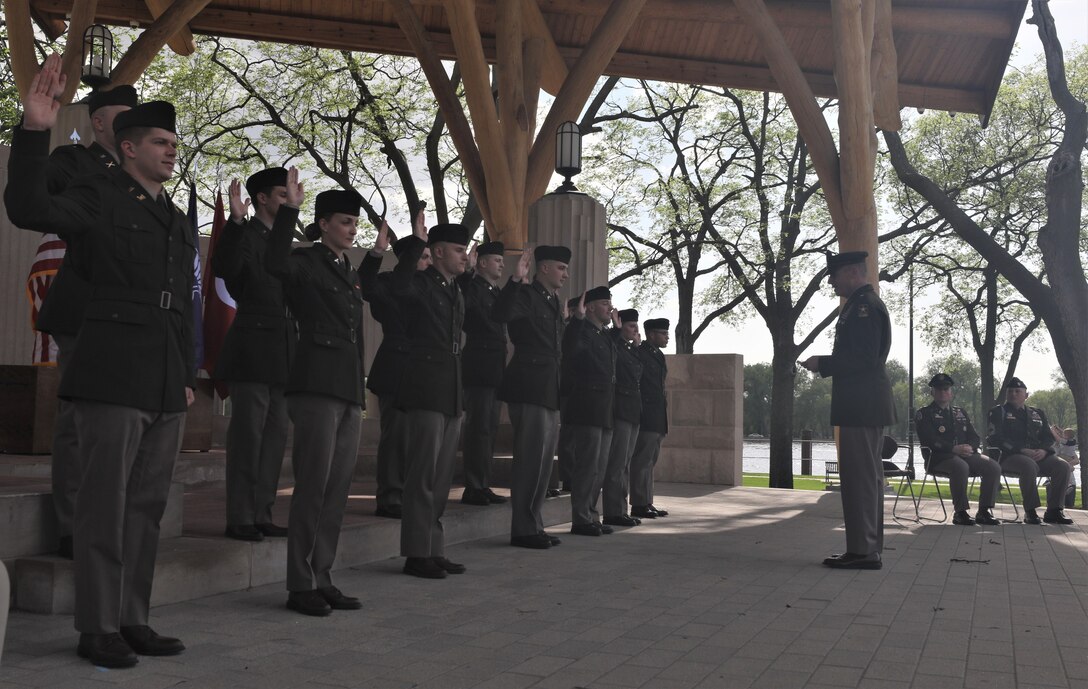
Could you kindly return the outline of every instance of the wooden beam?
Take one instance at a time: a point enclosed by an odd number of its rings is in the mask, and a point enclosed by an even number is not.
[[[550,30],[542,14],[537,0],[522,0],[522,10],[523,24],[526,36],[534,38],[540,41],[542,67],[540,83],[544,89],[553,96],[558,93],[568,74],[568,65],[560,53]],[[501,8],[505,3],[499,2],[496,7]]]
[[[554,134],[559,124],[565,121],[576,119],[597,82],[646,4],[646,0],[614,0],[594,32],[556,97],[542,125],[531,150],[526,184],[526,204],[532,204],[544,194],[555,164]]]
[[[887,131],[898,131],[902,128],[899,100],[897,56],[891,22],[892,8],[891,0],[875,0],[875,16],[871,74],[873,93],[873,115],[876,126]]]
[[[481,158],[473,138],[472,131],[455,90],[435,49],[428,37],[421,21],[407,0],[388,0],[402,33],[402,37],[412,49],[422,68],[445,120],[447,130],[459,155],[461,164],[485,223],[489,226],[493,224]]]
[[[113,71],[112,84],[134,84],[165,45],[168,39],[179,31],[208,4],[211,0],[176,0],[169,8],[146,29],[130,46]]]
[[[75,0],[68,28],[65,52],[63,56],[61,71],[67,78],[66,88],[60,98],[61,104],[67,104],[71,102],[80,84],[84,43],[83,38],[87,28],[94,22],[97,0]]]
[[[757,36],[770,70],[779,85],[807,146],[822,187],[834,225],[838,228],[845,223],[839,177],[839,158],[834,139],[813,94],[785,40],[762,0],[734,0],[735,4],[742,12],[748,25]]]
[[[168,39],[167,43],[172,50],[177,54],[183,56],[188,56],[193,54],[196,49],[194,40],[191,32],[188,27],[184,27]],[[157,19],[160,16],[168,9],[171,4],[171,0],[144,0],[145,3],[152,17]]]
[[[8,39],[12,73],[21,98],[25,96],[35,75],[39,69],[34,46],[34,31],[30,11],[29,0],[4,0],[5,21],[8,29]]]
[[[530,138],[532,133],[530,129],[526,103],[523,51],[523,14],[521,1],[497,4],[496,24],[499,121],[502,145],[504,150],[510,179],[514,228],[496,228],[496,234],[503,236],[525,236],[528,227],[522,227],[521,220],[524,214],[525,180]]]
[[[465,97],[471,114],[476,143],[480,153],[492,218],[492,229],[499,237],[515,231],[519,214],[514,199],[515,190],[513,186],[491,87],[490,71],[482,49],[473,0],[448,0],[445,5],[460,66]]]
[[[838,122],[840,145],[840,176],[844,223],[835,227],[840,251],[869,251],[870,281],[877,281],[877,221],[874,193],[874,174],[876,143],[873,115],[873,90],[870,78],[874,31],[875,5],[871,0],[831,0],[834,34],[835,73],[839,91]]]

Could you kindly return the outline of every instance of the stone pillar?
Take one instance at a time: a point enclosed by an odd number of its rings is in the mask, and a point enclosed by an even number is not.
[[[741,486],[743,481],[743,357],[736,354],[702,354],[698,355],[667,355],[669,414],[669,431],[664,440],[654,475],[656,481]]]
[[[607,229],[603,205],[591,196],[579,193],[550,193],[539,200],[529,209],[528,241],[534,247],[541,245],[565,245],[573,250],[568,279],[560,295],[565,299],[569,299],[592,287],[608,284]],[[508,264],[512,267],[514,259],[508,259]]]

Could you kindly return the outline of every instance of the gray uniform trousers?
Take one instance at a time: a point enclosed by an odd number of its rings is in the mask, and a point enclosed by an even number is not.
[[[72,535],[74,507],[79,486],[80,462],[74,403],[68,400],[58,398],[58,408],[54,423],[52,447],[52,466],[51,475],[53,504],[57,520],[57,536],[63,537]],[[59,378],[63,379],[76,340],[76,336],[64,335],[52,335],[58,350],[57,358]]]
[[[839,456],[841,493],[848,553],[863,555],[881,554],[883,547],[884,486],[883,467],[880,453],[883,437],[883,427],[840,426],[839,435]]]
[[[626,515],[628,511],[627,499],[630,480],[630,466],[638,435],[639,425],[620,420],[615,420],[603,485],[602,509],[606,517]]]
[[[232,403],[232,413],[226,437],[226,517],[228,525],[268,524],[272,522],[272,507],[275,500],[287,441],[288,427],[287,404],[283,386],[271,386],[263,383],[233,381],[228,384]]]
[[[361,429],[362,409],[360,405],[326,395],[296,393],[287,397],[288,412],[295,428],[292,455],[292,464],[295,483],[288,523],[287,590],[294,593],[332,586],[331,572],[357,457]]]
[[[931,469],[949,474],[949,480],[954,506],[957,511],[969,511],[969,504],[967,490],[969,476],[981,476],[979,509],[988,509],[994,506],[1000,485],[1001,469],[998,463],[977,453],[967,457],[953,456],[931,464]]]
[[[573,446],[573,439],[571,431],[571,425],[560,423],[557,442],[557,471],[558,479],[564,483],[569,487],[572,481],[572,473],[571,469],[573,462],[574,451]],[[561,402],[561,411],[566,402],[565,397]]]
[[[514,433],[513,448],[513,462],[511,472],[511,537],[518,537],[535,535],[543,532],[542,508],[546,497],[549,479],[551,475],[559,429],[559,411],[539,405],[524,403],[507,403]]]
[[[654,496],[654,484],[653,471],[659,456],[660,450],[664,435],[660,433],[639,430],[637,434],[635,445],[630,465],[630,504],[639,507],[645,507],[653,504]]]
[[[571,425],[574,447],[574,459],[572,467],[572,479],[573,483],[571,497],[572,524],[577,525],[588,525],[600,521],[597,505],[600,495],[611,442],[612,430],[595,426]]]
[[[377,452],[376,482],[377,486],[376,502],[378,507],[398,506],[401,504],[406,464],[407,429],[405,412],[394,405],[395,393],[387,393],[379,396],[380,434]]]
[[[495,439],[499,423],[501,403],[497,398],[497,389],[492,387],[469,386],[464,388],[464,449],[463,453],[464,483],[466,490],[477,492],[487,490],[491,487],[490,478]]]
[[[1058,510],[1063,508],[1065,496],[1072,478],[1072,468],[1066,461],[1052,454],[1048,455],[1042,460],[1038,462],[1022,454],[1013,454],[1002,458],[1000,462],[1001,469],[1018,475],[1024,509],[1035,510],[1041,505],[1037,482],[1039,476],[1050,477],[1050,482],[1047,486],[1047,508]]]
[[[120,626],[147,625],[150,597],[159,540],[159,524],[164,512],[184,426],[185,412],[164,413],[84,400],[74,400],[75,420],[81,451],[81,476],[74,514],[75,627],[80,633],[101,634],[118,632]]]
[[[462,415],[449,416],[437,411],[413,409],[406,411],[406,424],[408,431],[407,462],[402,500],[401,555],[407,557],[444,557],[444,533],[441,521],[448,499],[453,475]]]

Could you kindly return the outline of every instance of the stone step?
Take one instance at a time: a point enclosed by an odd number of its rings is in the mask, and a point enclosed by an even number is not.
[[[279,538],[250,543],[214,537],[185,535],[160,542],[151,605],[163,605],[285,581],[286,539]],[[74,578],[72,562],[51,556],[17,558],[14,562],[12,582],[15,609],[47,614],[71,614],[74,609]],[[356,513],[347,519],[341,532],[335,570],[387,559],[399,557],[400,521],[369,516],[373,503],[367,499],[365,509],[353,508]],[[459,504],[461,489],[454,489],[442,521],[447,544],[497,537],[506,538],[509,533],[511,513],[509,504],[478,508]],[[548,526],[570,522],[570,498],[565,493],[562,497],[546,499],[543,512],[544,523]]]

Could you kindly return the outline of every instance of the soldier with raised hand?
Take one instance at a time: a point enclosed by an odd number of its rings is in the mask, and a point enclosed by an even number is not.
[[[136,106],[138,101],[135,89],[128,85],[119,85],[108,91],[94,91],[86,101],[95,140],[86,147],[79,144],[57,147],[49,157],[47,183],[50,194],[61,193],[73,179],[118,168],[118,160],[113,125],[115,116]],[[62,263],[49,288],[35,322],[35,329],[49,334],[57,345],[57,361],[60,378],[64,376],[73,351],[86,306],[90,299],[90,285],[74,266],[74,247],[67,247]],[[59,398],[53,431],[51,480],[54,510],[57,517],[58,555],[69,559],[73,558],[72,525],[75,502],[80,483],[78,443],[74,419],[74,406],[67,400]]]
[[[1073,524],[1073,520],[1065,516],[1063,511],[1064,499],[1072,478],[1072,468],[1068,463],[1056,456],[1050,425],[1043,410],[1026,404],[1029,395],[1022,379],[1012,377],[1006,387],[1006,402],[990,410],[988,444],[1001,450],[1000,466],[1003,470],[1018,474],[1025,514],[1023,523],[1036,525],[1042,523],[1065,525]],[[1039,475],[1050,479],[1047,489],[1047,507],[1041,520],[1036,510],[1041,504],[1037,482]]]
[[[668,516],[668,512],[654,506],[654,484],[653,471],[659,456],[662,442],[668,431],[668,410],[666,390],[667,368],[665,356],[662,350],[669,342],[669,319],[655,318],[644,321],[646,337],[637,351],[642,367],[639,387],[641,400],[640,424],[631,461],[630,478],[631,517],[649,519]]]
[[[558,432],[560,397],[560,366],[563,326],[563,312],[558,291],[566,281],[571,253],[569,248],[561,246],[539,246],[531,253],[526,247],[493,308],[493,319],[506,325],[515,351],[506,369],[498,397],[507,404],[514,432],[513,461],[511,483],[511,546],[544,549],[560,544],[560,539],[545,533],[541,513],[553,465]],[[529,281],[531,258],[535,258],[536,272],[533,280]]]
[[[59,394],[74,403],[82,479],[74,513],[75,627],[81,633],[77,653],[98,666],[120,668],[136,665],[139,655],[174,655],[185,650],[180,640],[159,635],[148,626],[150,596],[159,539],[159,524],[165,508],[187,408],[194,398],[195,370],[191,289],[196,248],[190,226],[166,195],[162,185],[172,177],[177,151],[174,107],[167,102],[148,102],[116,115],[113,124],[120,166],[73,180],[61,194],[48,191],[48,130],[55,125],[59,104],[53,96],[64,87],[60,56],[50,55],[23,98],[24,118],[13,136],[5,204],[13,224],[62,235],[72,243],[76,271],[89,282],[90,299]]]
[[[496,396],[501,384],[506,361],[507,345],[506,326],[493,318],[492,311],[499,292],[498,284],[504,269],[504,244],[493,240],[473,247],[469,254],[469,269],[457,279],[465,299],[465,317],[464,321],[465,343],[462,359],[465,395],[465,412],[463,442],[464,474],[465,488],[461,503],[481,506],[504,503],[508,500],[492,491],[490,480],[495,438],[498,429],[501,403]]]
[[[635,526],[641,523],[640,519],[629,515],[627,501],[630,479],[630,464],[638,436],[642,410],[640,387],[643,365],[636,349],[641,342],[638,311],[633,308],[617,311],[615,320],[618,325],[612,332],[617,345],[616,376],[613,430],[602,490],[603,524],[614,526]]]
[[[265,264],[270,234],[276,221],[292,226],[297,213],[278,213],[287,200],[287,170],[279,166],[258,171],[247,179],[245,187],[250,199],[243,204],[231,193],[231,220],[215,248],[211,264],[215,275],[223,280],[237,306],[237,313],[227,332],[213,378],[228,382],[232,411],[226,439],[226,537],[255,542],[267,537],[286,537],[289,529],[273,524],[272,513],[286,446],[289,420],[285,392],[291,362],[297,342],[295,322],[286,306],[283,283],[268,271]],[[247,221],[245,215],[251,203],[256,213]],[[239,191],[235,183],[231,192]]]
[[[303,230],[312,245],[291,250],[293,230],[304,194],[296,167],[289,168],[286,183],[287,195],[272,226],[266,260],[268,271],[283,282],[287,303],[298,322],[299,343],[291,365],[286,391],[288,412],[294,427],[292,466],[295,484],[289,512],[287,554],[287,608],[309,616],[328,616],[332,610],[356,610],[362,607],[358,598],[346,595],[334,585],[331,574],[357,457],[365,399],[363,393],[362,299],[358,273],[352,268],[347,254],[356,236],[361,197],[355,190],[328,190],[317,195],[314,221]],[[239,215],[240,186],[236,181],[231,187],[231,215]]]
[[[573,448],[571,509],[572,513],[571,534],[593,536],[612,533],[612,528],[601,523],[597,505],[600,496],[611,443],[616,374],[616,344],[605,328],[613,317],[610,291],[603,285],[584,292],[563,335],[563,359],[569,362],[569,385],[567,402],[562,411],[562,423],[571,427]]]

